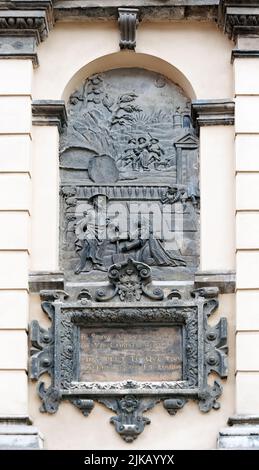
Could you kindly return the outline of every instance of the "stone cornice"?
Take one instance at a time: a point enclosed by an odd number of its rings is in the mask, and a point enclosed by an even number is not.
[[[163,20],[184,20],[188,19],[201,20],[216,20],[219,0],[133,0],[129,1],[121,0],[56,0],[54,3],[54,9],[55,19],[60,20],[71,20],[75,21],[84,19],[89,20],[101,20],[105,19],[118,20],[118,8],[125,7],[138,8],[140,20],[150,20],[154,21]]]
[[[219,27],[228,35],[231,40],[237,41],[242,36],[259,36],[259,0],[131,0],[130,6],[128,0],[22,0],[0,1],[0,58],[32,58],[35,67],[38,63],[36,51],[37,45],[47,37],[55,21],[78,21],[87,20],[91,21],[104,20],[118,20],[120,8],[139,9],[139,21],[168,21],[193,20],[217,22]],[[254,57],[253,46],[246,54],[238,44],[234,57]]]
[[[0,35],[17,36],[33,36],[36,38],[37,44],[44,40],[48,36],[49,28],[45,13],[44,11],[33,11],[29,10],[25,11],[9,11],[11,10],[3,11],[0,10]]]
[[[259,4],[257,0],[221,0],[219,7],[218,24],[229,37],[231,40],[236,40],[238,36],[249,35],[259,35]]]
[[[36,100],[32,102],[32,111],[33,125],[43,125],[47,126],[54,125],[58,126],[60,132],[66,124],[67,120],[67,116],[65,102],[61,100]]]
[[[219,100],[197,100],[192,102],[192,117],[194,125],[198,130],[200,126],[218,125],[234,125],[234,113],[235,105],[233,101],[228,99],[224,100]]]
[[[31,59],[34,66],[38,65],[37,51],[36,50],[38,44],[46,39],[54,24],[53,5],[53,0],[16,0],[12,1],[0,1],[0,59],[10,59],[14,58],[23,59]]]
[[[128,0],[22,0],[0,1],[0,30],[13,31],[25,34],[35,33],[39,41],[44,40],[53,26],[55,20],[77,21],[88,20],[118,20],[118,8],[139,8],[139,20],[150,20],[154,21],[163,20],[207,20],[216,21],[223,30],[231,39],[235,39],[237,35],[250,34],[259,34],[259,5],[257,0],[131,0],[130,6]]]
[[[30,0],[28,1],[24,0],[18,1],[11,2],[0,2],[0,34],[6,36],[33,36],[36,38],[37,44],[45,39],[48,35],[53,26],[54,22],[53,9],[53,4],[52,0]]]
[[[60,21],[64,20],[68,21],[93,20],[118,20],[118,8],[124,7],[137,8],[139,11],[139,21],[158,21],[169,20],[176,21],[183,20],[216,21],[218,25],[229,38],[235,41],[239,35],[259,35],[259,7],[258,0],[154,0],[131,0],[130,6],[128,0],[56,0],[54,3],[54,15],[56,20]]]

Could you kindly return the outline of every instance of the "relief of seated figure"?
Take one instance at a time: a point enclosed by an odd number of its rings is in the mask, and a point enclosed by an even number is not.
[[[170,251],[165,250],[162,240],[158,239],[154,237],[153,230],[150,224],[146,221],[141,220],[143,222],[139,222],[135,231],[131,236],[131,240],[125,243],[125,244],[122,248],[122,252],[127,253],[134,251],[136,251],[134,258],[138,261],[142,262],[151,266],[186,266],[185,260],[180,256],[179,252],[174,251]]]

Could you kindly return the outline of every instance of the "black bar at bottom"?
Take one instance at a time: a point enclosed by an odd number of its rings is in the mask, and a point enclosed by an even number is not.
[[[30,451],[26,450],[20,451],[10,451],[8,450],[0,451],[1,468],[4,469],[3,464],[18,464],[20,469],[23,463],[29,469],[31,465],[35,470],[35,464],[40,465],[69,465],[73,468],[81,467],[86,469],[88,468],[103,469],[108,468],[121,469],[148,468],[151,466],[166,466],[166,468],[179,468],[191,462],[192,466],[196,464],[205,464],[207,467],[209,463],[214,464],[231,464],[231,468],[235,465],[243,464],[247,466],[250,464],[259,466],[259,453],[255,450],[160,450],[132,450],[109,450],[51,451],[46,450],[40,451]]]

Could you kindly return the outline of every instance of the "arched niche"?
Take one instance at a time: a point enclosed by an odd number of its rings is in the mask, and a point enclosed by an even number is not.
[[[197,97],[192,85],[188,79],[180,70],[170,63],[158,57],[148,54],[127,52],[123,51],[105,55],[90,62],[77,71],[70,79],[62,93],[62,99],[68,102],[70,96],[74,90],[78,89],[83,81],[89,76],[114,69],[127,68],[140,68],[155,72],[165,76],[171,81],[181,87],[187,97],[192,100],[197,98]]]
[[[72,282],[101,282],[107,280],[107,272],[112,265],[130,258],[150,266],[157,281],[189,281],[197,269],[199,260],[199,227],[198,140],[192,125],[189,95],[177,84],[161,73],[134,66],[114,68],[89,75],[84,68],[65,89],[71,91],[68,100],[68,125],[61,137],[60,146],[61,208],[61,237],[60,264],[65,273],[65,279]]]

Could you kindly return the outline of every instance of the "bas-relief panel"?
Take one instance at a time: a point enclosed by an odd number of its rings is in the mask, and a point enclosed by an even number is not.
[[[91,280],[105,280],[105,272],[112,264],[132,258],[153,266],[153,275],[160,278],[187,280],[198,264],[199,213],[198,162],[198,142],[193,130],[190,115],[190,103],[180,88],[159,74],[139,69],[118,69],[90,77],[70,98],[68,126],[61,138],[60,158],[62,203],[61,208],[61,264],[69,280],[86,280],[86,273],[91,273]]]
[[[139,69],[119,69],[91,76],[70,96],[68,125],[60,139],[61,210],[60,219],[60,266],[64,271],[65,291],[41,291],[42,308],[52,324],[48,330],[41,327],[37,321],[32,321],[30,334],[32,346],[30,377],[35,380],[47,372],[51,377],[50,383],[40,382],[38,386],[42,412],[55,413],[63,399],[68,400],[88,416],[94,406],[94,399],[117,413],[110,420],[125,442],[132,442],[151,421],[142,414],[161,400],[165,408],[172,416],[191,399],[197,401],[201,411],[206,412],[220,407],[218,400],[222,392],[222,385],[216,379],[211,386],[207,379],[208,373],[215,372],[222,377],[227,376],[227,326],[225,317],[212,327],[207,319],[217,308],[217,288],[194,289],[193,278],[199,263],[199,223],[198,140],[193,129],[190,114],[190,104],[180,88],[159,74]],[[157,281],[164,281],[161,288]]]

